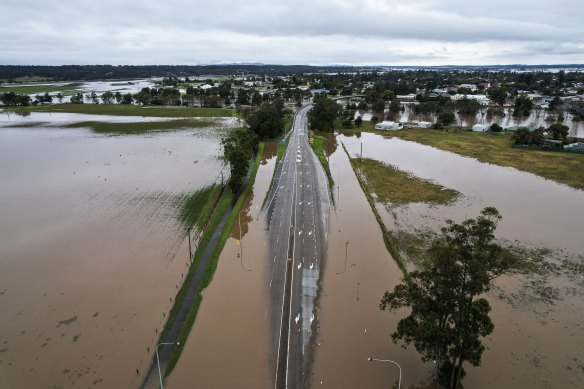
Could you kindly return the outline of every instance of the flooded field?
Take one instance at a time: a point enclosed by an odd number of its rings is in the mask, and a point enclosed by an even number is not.
[[[548,127],[558,121],[558,116],[543,109],[533,109],[528,116],[523,116],[519,117],[513,116],[513,108],[506,107],[501,109],[501,115],[496,115],[488,114],[486,109],[482,109],[475,115],[462,115],[455,112],[455,121],[453,125],[463,127],[470,128],[475,124],[484,124],[489,125],[496,123],[505,128],[516,126],[530,126],[535,128],[544,127]],[[411,103],[402,104],[403,109],[391,119],[398,122],[415,123],[419,121],[428,121],[433,123],[437,121],[437,114],[418,114],[414,112]],[[559,120],[561,123],[569,127],[571,136],[575,136],[580,138],[584,138],[584,120],[579,120],[570,113],[564,113],[564,117]],[[364,121],[370,121],[373,113],[364,111],[356,111],[354,117],[361,116]],[[343,100],[341,104],[347,104]]]
[[[378,388],[397,387],[399,369],[390,363],[368,362],[367,358],[391,359],[398,362],[402,369],[402,388],[432,388],[431,382],[432,364],[423,364],[413,348],[405,350],[391,342],[390,335],[401,315],[379,311],[379,302],[384,292],[399,282],[402,273],[386,250],[379,227],[342,148],[340,146],[330,157],[331,172],[339,188],[334,188],[336,201],[336,211],[331,211],[329,237],[329,244],[322,285],[322,293],[318,306],[318,331],[314,348],[314,361],[311,377],[311,388]]]
[[[484,124],[489,125],[496,123],[505,128],[516,126],[530,126],[535,128],[544,127],[548,127],[558,121],[557,115],[548,112],[542,109],[533,109],[528,116],[513,116],[513,108],[502,108],[502,115],[489,115],[486,109],[482,109],[475,115],[462,115],[455,113],[456,120],[454,125],[469,128],[476,124]],[[410,104],[403,104],[404,110],[397,115],[396,120],[406,122],[429,121],[435,122],[437,115],[423,115],[414,113]],[[563,119],[559,121],[570,128],[570,135],[582,138],[584,138],[584,120],[574,120],[574,116],[570,113],[565,113]]]
[[[487,347],[481,368],[467,367],[468,377],[462,382],[472,388],[511,388],[521,384],[536,387],[577,387],[584,379],[584,339],[580,336],[584,319],[584,275],[581,270],[584,262],[584,247],[581,224],[584,219],[584,192],[514,169],[481,163],[475,160],[415,143],[394,138],[388,139],[372,134],[362,134],[361,138],[339,136],[353,157],[358,153],[363,142],[363,156],[389,163],[418,177],[432,180],[441,185],[461,192],[462,196],[453,204],[446,206],[419,204],[396,206],[378,204],[378,209],[388,227],[395,232],[436,232],[448,218],[458,221],[477,216],[480,210],[487,206],[495,206],[503,217],[496,234],[506,245],[527,250],[528,256],[543,255],[543,261],[535,274],[499,278],[489,297],[493,309],[494,333],[484,342]],[[346,202],[354,201],[345,197]]]
[[[199,388],[273,388],[275,355],[272,356],[270,330],[268,315],[269,263],[266,258],[267,250],[265,219],[261,210],[275,164],[276,143],[267,143],[263,161],[259,168],[253,190],[245,202],[219,260],[217,269],[210,285],[203,293],[203,298],[196,321],[177,365],[167,381],[166,388],[182,388],[195,386]]]
[[[13,129],[0,127],[0,302],[0,386],[8,388],[49,387],[137,387],[150,364],[158,332],[162,327],[188,263],[188,244],[185,231],[179,220],[178,205],[186,195],[220,179],[221,163],[218,159],[220,130],[213,128],[128,136],[97,135],[85,129],[68,129],[37,127]]]

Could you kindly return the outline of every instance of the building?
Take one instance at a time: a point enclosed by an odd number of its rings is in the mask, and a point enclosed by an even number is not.
[[[416,95],[412,93],[413,94],[403,95],[397,95],[396,98],[401,101],[415,101],[416,99]]]
[[[485,124],[476,124],[472,126],[472,131],[477,132],[485,132],[489,130],[490,126]]]
[[[376,130],[399,130],[403,128],[403,123],[398,123],[391,121],[383,121],[383,122],[376,124],[375,127]]]

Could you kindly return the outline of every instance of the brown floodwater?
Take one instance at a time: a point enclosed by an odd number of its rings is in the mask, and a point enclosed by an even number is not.
[[[267,143],[252,192],[245,202],[222,252],[211,284],[203,291],[203,298],[197,317],[179,361],[167,381],[166,388],[269,388],[274,386],[275,356],[270,344],[271,338],[268,311],[269,275],[265,221],[262,212],[262,206],[275,165],[276,143]]]
[[[548,127],[558,121],[558,116],[543,109],[534,109],[526,116],[513,116],[513,108],[503,107],[500,115],[487,114],[487,109],[481,109],[474,115],[462,115],[455,112],[455,125],[469,128],[476,124],[484,124],[489,125],[496,123],[505,128],[516,126],[529,126],[537,128],[542,127]],[[403,104],[404,109],[394,118],[398,121],[408,122],[429,121],[436,122],[437,114],[416,114],[412,108],[412,104]],[[584,120],[575,120],[571,113],[566,112],[560,122],[569,127],[571,136],[584,137]]]
[[[361,134],[360,138],[339,136],[351,155],[359,154],[362,141],[364,156],[392,164],[401,169],[459,191],[462,195],[455,203],[447,206],[416,204],[397,206],[376,205],[385,223],[391,230],[415,233],[419,231],[437,231],[447,218],[458,221],[477,216],[481,209],[487,206],[496,206],[503,216],[496,235],[507,244],[532,249],[550,249],[545,261],[561,265],[572,263],[581,266],[584,259],[584,244],[581,225],[584,218],[584,192],[515,169],[481,163],[476,160],[397,138],[388,139],[372,134]],[[584,339],[581,334],[584,318],[584,275],[580,272],[563,269],[555,274],[550,272],[540,276],[506,276],[496,281],[495,287],[488,297],[493,309],[492,316],[496,329],[484,342],[487,348],[483,356],[481,368],[466,367],[468,375],[463,382],[471,388],[558,387],[579,387],[584,380]],[[354,201],[344,196],[345,203]],[[341,203],[344,194],[341,188]]]
[[[221,168],[218,130],[212,129],[113,137],[94,134],[84,129],[50,128],[0,129],[0,388],[54,387],[137,387],[150,364],[155,343],[187,266],[188,246],[176,207],[180,199],[192,191],[214,182]]]
[[[310,387],[351,388],[378,388],[397,387],[399,372],[395,364],[379,362],[368,362],[366,358],[391,359],[399,363],[402,369],[402,388],[431,388],[432,363],[422,363],[413,347],[405,350],[391,342],[390,336],[400,317],[396,314],[380,311],[378,306],[383,293],[398,283],[403,275],[385,248],[380,229],[354,174],[344,151],[340,147],[330,157],[331,172],[338,187],[334,188],[337,210],[331,211],[328,249],[320,298],[317,304],[318,331],[314,347],[314,361],[311,371]]]

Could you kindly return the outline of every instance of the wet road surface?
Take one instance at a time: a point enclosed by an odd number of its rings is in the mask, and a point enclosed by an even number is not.
[[[305,106],[299,110],[294,119],[293,127],[289,135],[289,144],[275,175],[272,188],[266,204],[266,212],[268,227],[269,257],[272,261],[270,284],[271,322],[274,336],[273,347],[277,349],[277,357],[275,369],[275,388],[298,388],[303,385],[306,361],[305,352],[312,333],[312,324],[315,319],[314,299],[316,295],[322,260],[326,250],[326,236],[330,203],[327,181],[323,169],[309,145],[308,140],[306,115],[312,106]]]

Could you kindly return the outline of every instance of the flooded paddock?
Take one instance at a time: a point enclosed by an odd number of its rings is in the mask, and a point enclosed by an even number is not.
[[[267,143],[263,160],[258,170],[253,190],[244,203],[240,215],[220,256],[216,272],[210,285],[203,293],[203,299],[197,317],[179,361],[167,381],[166,388],[182,388],[195,386],[199,388],[270,388],[274,386],[275,358],[271,349],[271,330],[268,319],[269,263],[266,258],[267,250],[265,218],[261,209],[275,165],[276,143]]]
[[[34,128],[0,129],[0,386],[8,388],[31,387],[137,387],[150,364],[158,336],[187,267],[188,244],[177,206],[186,195],[220,179],[220,129],[202,129],[128,136],[96,135],[87,129]]]
[[[462,196],[451,205],[408,204],[401,206],[376,205],[385,223],[394,232],[405,231],[411,233],[438,230],[448,218],[459,222],[467,218],[475,218],[485,206],[495,206],[503,217],[496,236],[508,245],[534,250],[546,250],[545,261],[558,267],[553,271],[531,276],[508,276],[498,279],[488,297],[493,309],[492,316],[496,329],[484,342],[487,349],[483,356],[481,368],[466,367],[468,375],[462,382],[472,388],[510,388],[527,385],[533,387],[577,387],[584,379],[584,340],[581,335],[584,318],[584,276],[581,270],[584,259],[584,242],[582,238],[582,221],[584,217],[584,192],[516,169],[482,163],[477,160],[404,140],[363,133],[360,138],[339,136],[352,157],[358,154],[363,142],[363,156],[395,165],[400,169],[461,192]],[[353,198],[344,197],[345,204],[354,202]],[[343,201],[343,192],[341,187],[341,205]],[[387,343],[388,349],[394,346]]]
[[[324,267],[321,296],[317,304],[318,331],[315,338],[316,342],[313,346],[314,360],[309,379],[309,388],[378,388],[397,387],[399,372],[398,368],[390,363],[368,362],[366,358],[391,359],[398,362],[402,368],[402,388],[431,388],[432,363],[422,363],[413,347],[406,350],[391,342],[390,334],[394,330],[401,315],[380,311],[379,304],[383,293],[398,283],[402,273],[386,249],[380,229],[342,148],[338,147],[330,157],[331,172],[337,185],[334,189],[336,209],[331,210],[327,258]]]

